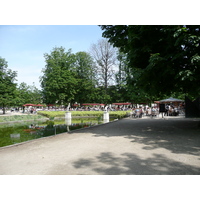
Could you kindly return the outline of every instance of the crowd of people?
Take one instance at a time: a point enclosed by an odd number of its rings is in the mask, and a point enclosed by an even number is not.
[[[158,116],[160,113],[159,106],[154,104],[154,106],[150,107],[146,105],[136,105],[138,106],[130,105],[115,105],[109,104],[111,105],[104,105],[84,106],[76,106],[69,107],[68,105],[68,108],[64,107],[48,106],[50,107],[38,107],[40,108],[29,106],[31,107],[24,108],[26,109],[22,111],[25,113],[36,114],[38,110],[49,111],[130,111],[132,117],[136,117],[140,118],[144,116]],[[164,116],[177,116],[181,113],[184,113],[184,107],[182,106],[175,106],[172,104],[165,104],[165,111],[163,112]],[[14,112],[19,112],[19,109],[11,109],[11,112],[16,111]]]
[[[132,117],[137,117],[141,118],[143,116],[158,116],[161,112],[158,106],[151,107],[145,106],[141,106],[138,108],[133,108],[132,111]],[[166,116],[177,116],[181,113],[182,114],[184,114],[184,106],[175,106],[172,104],[166,104],[165,107],[164,111],[162,111],[165,117]]]

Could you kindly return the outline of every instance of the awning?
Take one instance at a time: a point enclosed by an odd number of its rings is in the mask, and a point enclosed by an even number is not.
[[[183,102],[185,101],[180,99],[169,97],[171,98],[165,99],[158,101],[160,103],[164,103],[177,102]]]
[[[101,105],[98,103],[83,103],[82,105],[86,106],[87,105],[95,106],[96,105]]]
[[[131,103],[111,103],[114,105],[131,105]]]
[[[78,104],[74,104],[71,106],[75,106],[75,107],[80,105]]]
[[[25,104],[22,106],[35,106],[35,104]]]

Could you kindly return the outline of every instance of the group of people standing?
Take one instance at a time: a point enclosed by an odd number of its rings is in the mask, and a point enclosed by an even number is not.
[[[132,110],[132,114],[131,112],[132,117],[136,117],[141,118],[144,116],[158,116],[160,113],[159,107],[151,107],[145,106],[141,106],[138,108],[133,108]],[[165,111],[163,112],[164,114],[164,116],[178,116],[180,113],[181,108],[168,104],[169,105],[165,105]]]
[[[178,108],[171,105],[166,105],[165,110],[165,114],[163,115],[172,116],[178,116],[179,115],[179,111]]]
[[[144,116],[157,116],[159,113],[159,109],[156,107],[151,107],[141,106],[138,108],[133,108],[132,111],[132,117],[138,118],[142,118]]]

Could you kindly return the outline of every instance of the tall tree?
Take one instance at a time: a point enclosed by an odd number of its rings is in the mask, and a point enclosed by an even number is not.
[[[16,86],[17,84],[13,82],[16,80],[17,75],[16,71],[12,71],[11,69],[8,69],[8,65],[6,60],[5,59],[0,57],[0,105],[3,109],[3,114],[5,114],[5,107],[8,106],[12,105],[14,102]]]
[[[200,58],[199,54],[200,36],[200,26],[196,26],[192,25],[188,26],[179,25],[173,26],[169,25],[143,26],[138,25],[136,26],[131,25],[129,26],[125,25],[121,26],[107,26],[101,26],[103,32],[103,37],[109,38],[109,42],[120,49],[122,52],[127,53],[129,61],[129,67],[133,72],[137,71],[136,75],[132,76],[137,79],[137,86],[154,95],[160,96],[166,94],[170,94],[177,91],[195,96],[200,96],[200,89],[199,85],[200,79],[199,72],[200,74]]]
[[[97,73],[97,69],[92,57],[91,57],[89,53],[85,52],[77,52],[75,55],[75,66],[76,76],[78,83],[77,93],[75,96],[76,101],[80,103],[89,102],[93,102],[97,83],[97,77],[96,79]]]
[[[95,60],[97,64],[98,70],[98,76],[100,85],[104,87],[105,95],[107,94],[107,89],[111,81],[113,80],[114,76],[114,70],[116,58],[116,49],[109,43],[107,39],[100,39],[96,44],[92,44],[90,50],[91,55],[92,55]]]
[[[66,52],[65,53],[65,48],[62,47],[58,48],[57,47],[52,49],[54,50],[49,54],[45,53],[44,56],[45,57],[46,65],[44,69],[43,70],[43,76],[40,78],[42,90],[43,90],[44,102],[48,104],[54,104],[56,103],[60,105],[65,105],[74,100],[75,94],[76,94],[77,80],[75,77],[75,71],[74,67],[75,63],[75,58],[74,54],[71,53],[71,49],[70,49]]]
[[[129,78],[128,73],[129,75],[127,68],[127,55],[125,53],[118,51],[117,56],[118,64],[116,64],[120,67],[118,67],[118,71],[115,74],[116,84],[115,89],[116,91],[116,95],[115,102],[123,102],[130,101],[130,98],[128,98],[128,92],[127,88],[128,76]]]

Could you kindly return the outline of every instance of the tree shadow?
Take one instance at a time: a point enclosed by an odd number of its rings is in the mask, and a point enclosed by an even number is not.
[[[104,152],[94,158],[90,159],[80,159],[74,162],[73,166],[78,169],[85,168],[85,167],[90,170],[101,175],[200,175],[200,168],[188,165],[183,164],[183,163],[172,160],[170,160],[166,157],[162,155],[158,154],[153,154],[153,157],[146,159],[141,158],[135,154],[131,153],[127,153],[121,154],[119,158],[115,156],[110,152]]]
[[[100,136],[109,137],[113,137],[122,136],[130,140],[130,142],[144,144],[143,149],[148,150],[159,148],[164,148],[169,150],[174,153],[183,154],[189,154],[199,156],[200,154],[200,129],[198,126],[199,120],[191,119],[163,120],[165,119],[139,119],[135,120],[127,118],[128,119],[123,119],[116,122],[105,124],[100,127],[98,126],[83,130],[77,130],[76,133],[82,132],[87,133],[92,133],[96,137],[102,137]]]

